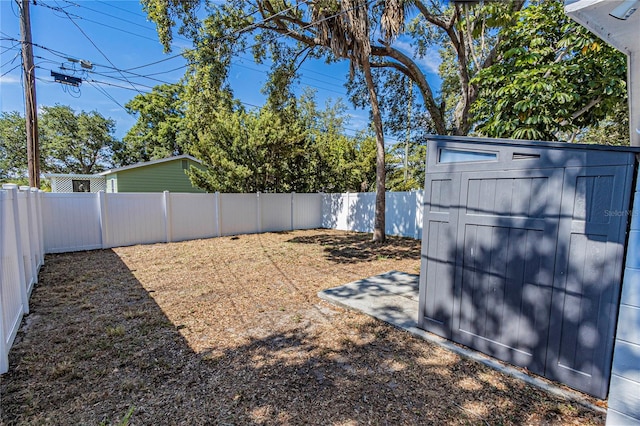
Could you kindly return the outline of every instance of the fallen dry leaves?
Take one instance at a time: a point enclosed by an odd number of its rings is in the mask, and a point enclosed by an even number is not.
[[[359,313],[333,306],[318,299],[317,291],[391,270],[419,273],[420,241],[393,237],[383,246],[371,244],[369,235],[326,230],[311,230],[251,235],[53,255],[49,255],[31,299],[31,314],[26,316],[10,355],[11,371],[1,378],[2,423],[97,424],[324,424],[602,424],[603,414],[554,396]]]

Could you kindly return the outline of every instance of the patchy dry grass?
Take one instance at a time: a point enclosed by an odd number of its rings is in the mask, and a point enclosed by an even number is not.
[[[228,424],[602,424],[604,415],[554,396],[363,315],[330,305],[317,299],[317,291],[393,269],[413,273],[419,272],[419,241],[393,238],[383,247],[371,244],[368,235],[321,230],[233,237],[48,256],[31,303],[32,313],[25,319],[10,355],[11,371],[1,378],[2,423],[11,424]]]

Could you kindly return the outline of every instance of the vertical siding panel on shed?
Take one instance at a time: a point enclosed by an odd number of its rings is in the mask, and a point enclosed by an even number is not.
[[[549,358],[547,368],[547,375],[595,395],[606,396],[612,356],[613,338],[620,288],[623,252],[622,243],[625,239],[626,217],[605,215],[605,211],[617,210],[622,211],[628,209],[630,186],[628,176],[630,166],[612,167],[566,167],[565,172],[565,181],[560,222],[560,234],[567,243],[559,246],[557,258],[551,321],[559,326],[551,329],[549,340]]]
[[[614,217],[606,211],[625,211],[629,200],[630,175],[634,162],[633,154],[623,149],[609,149],[546,143],[537,143],[436,136],[428,145],[420,292],[419,326],[435,333],[600,397],[606,397],[620,278],[626,216]],[[460,179],[447,193],[440,192],[440,181]],[[440,150],[459,153],[458,157],[441,161]],[[454,261],[449,273],[440,274],[440,264],[445,264]],[[450,226],[448,241],[441,238],[442,226]],[[440,206],[448,203],[454,206],[446,212],[438,212]],[[445,251],[446,259],[439,258]]]

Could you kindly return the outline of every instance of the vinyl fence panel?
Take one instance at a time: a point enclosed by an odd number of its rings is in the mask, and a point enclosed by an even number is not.
[[[110,193],[104,195],[105,201],[107,240],[102,244],[106,247],[115,247],[139,244],[146,244],[166,241],[166,229],[164,199],[164,193]]]
[[[32,259],[31,241],[30,232],[30,223],[29,225],[30,215],[29,200],[28,198],[30,194],[26,192],[21,191],[17,193],[18,209],[18,217],[21,218],[18,230],[22,248],[22,259],[24,267],[25,281],[29,294],[31,290],[31,286],[35,283],[35,277],[36,273],[35,266]]]
[[[375,201],[376,193],[360,193],[348,194],[348,216],[347,220],[348,226],[347,230],[351,231],[372,233],[374,228],[375,210]]]
[[[31,221],[22,225],[21,232],[30,236],[23,251],[31,256],[27,269],[33,271],[43,263],[42,246],[47,253],[67,252],[139,244],[188,240],[218,236],[300,229],[325,228],[369,233],[373,231],[375,212],[375,193],[311,194],[285,193],[233,194],[137,193],[26,193],[19,195],[21,210],[32,212],[23,214]],[[421,234],[423,191],[387,193],[386,230],[388,234],[420,238]],[[34,214],[42,206],[42,215]],[[44,242],[40,230],[44,229]]]
[[[219,194],[220,200],[219,206],[220,220],[220,235],[234,235],[255,233],[260,232],[258,218],[258,198],[256,194]]]
[[[322,211],[322,202],[323,194],[303,194],[293,193],[293,229],[310,229],[322,227],[323,218]]]
[[[217,194],[169,193],[170,201],[169,216],[171,223],[171,230],[170,241],[181,241],[214,237],[218,235],[217,222],[218,224],[216,201]]]
[[[260,232],[275,232],[279,231],[292,230],[292,194],[288,193],[260,193],[258,196],[260,204],[260,215],[261,225]]]
[[[45,193],[42,198],[42,216],[45,252],[52,253],[69,252],[102,248],[102,240],[100,224],[99,194],[85,193]]]
[[[321,227],[329,229],[346,229],[346,213],[344,216],[344,223],[339,223],[342,216],[342,212],[345,208],[346,200],[346,194],[334,193],[322,194],[322,222]]]
[[[19,239],[20,235],[19,230],[16,224],[15,207],[13,203],[17,203],[17,190],[10,191],[0,190],[0,374],[8,371],[8,352],[14,340],[24,312],[27,308],[25,304],[26,292],[24,281],[22,250]]]
[[[414,190],[409,192],[388,192],[386,196],[386,213],[385,220],[386,228],[385,232],[389,235],[393,235],[409,237],[415,237],[416,233],[416,217],[418,204],[421,200],[420,194]]]

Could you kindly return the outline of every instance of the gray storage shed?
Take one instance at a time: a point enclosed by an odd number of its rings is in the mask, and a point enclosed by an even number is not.
[[[606,397],[609,385],[614,338],[622,278],[624,254],[637,149],[559,143],[434,136],[428,145],[420,284],[419,327],[600,398]]]

